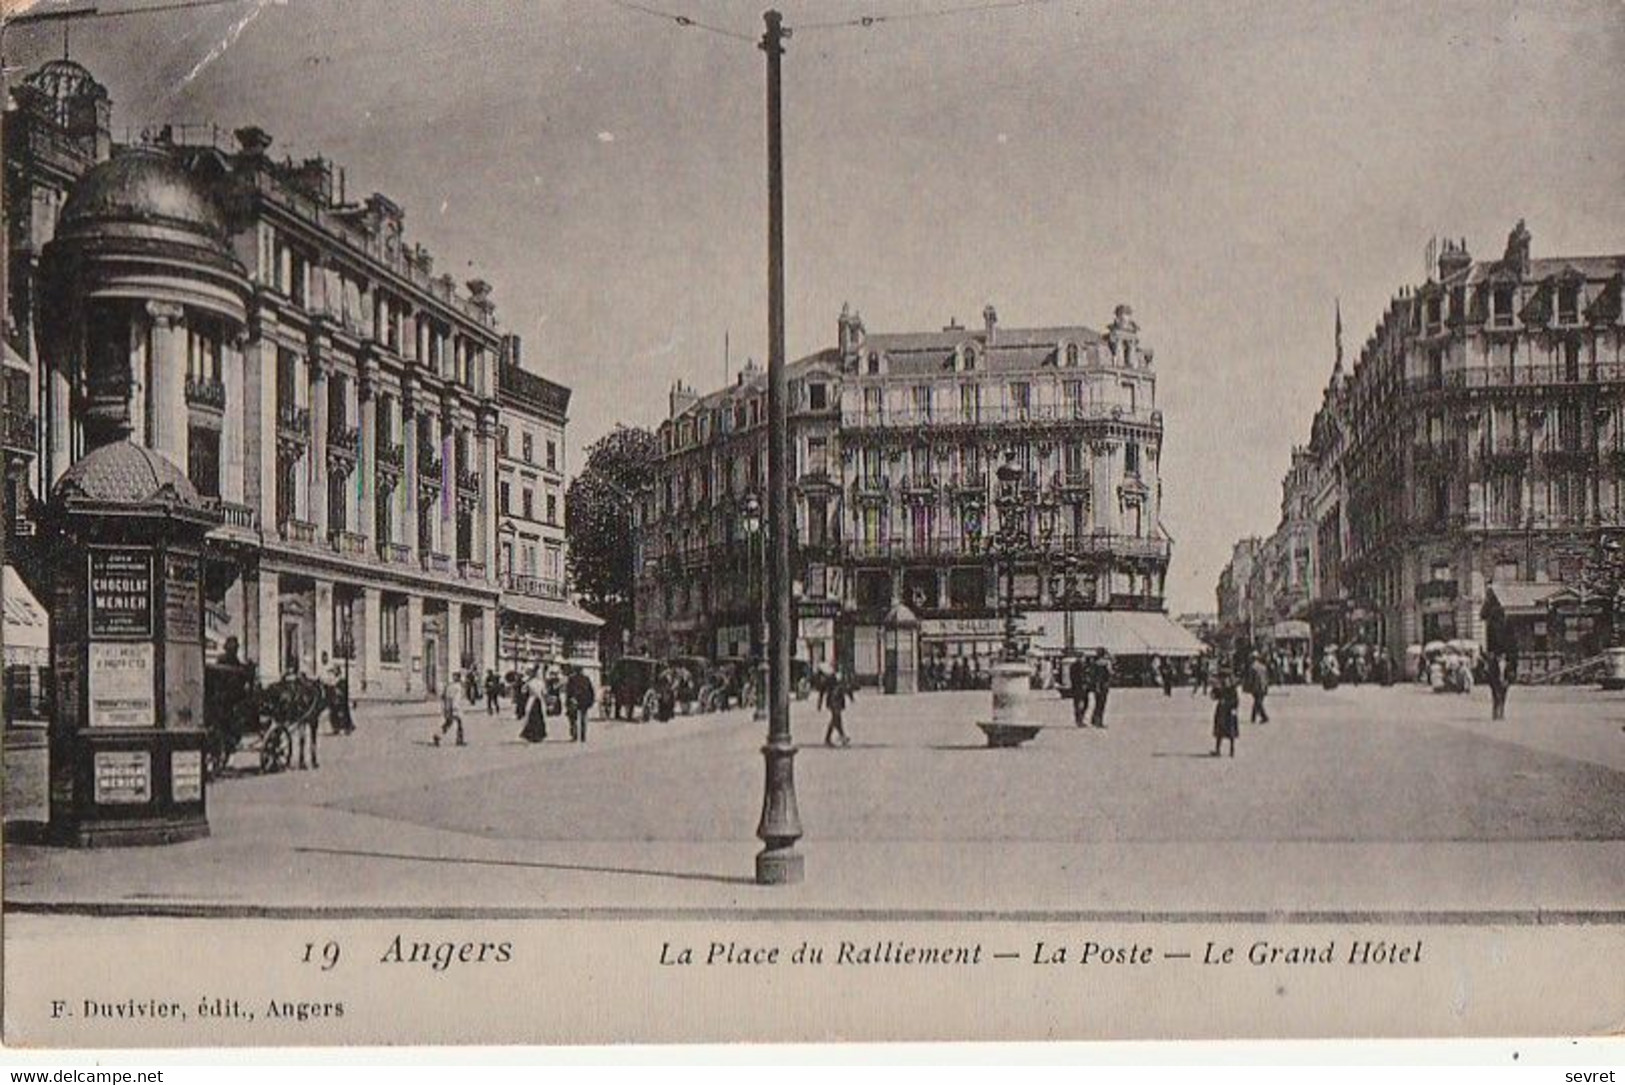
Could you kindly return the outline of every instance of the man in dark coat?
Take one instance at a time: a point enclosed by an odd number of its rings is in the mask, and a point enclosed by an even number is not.
[[[1068,692],[1073,704],[1073,713],[1076,726],[1081,727],[1085,725],[1088,707],[1091,678],[1088,667],[1082,658],[1074,656],[1068,666]]]
[[[1104,715],[1113,677],[1113,663],[1105,647],[1097,648],[1092,666],[1091,683],[1094,702],[1091,723],[1094,728],[1105,729]]]
[[[1265,699],[1269,691],[1271,679],[1269,669],[1262,659],[1254,657],[1248,671],[1247,688],[1252,700],[1250,722],[1257,724],[1266,724],[1270,721],[1265,705]]]
[[[571,732],[571,741],[585,743],[587,738],[589,711],[595,702],[596,694],[592,682],[581,668],[572,666],[566,679],[565,692]]]
[[[1512,672],[1509,660],[1504,652],[1491,652],[1487,660],[1487,681],[1490,687],[1492,702],[1492,720],[1504,720],[1507,697],[1512,679]]]

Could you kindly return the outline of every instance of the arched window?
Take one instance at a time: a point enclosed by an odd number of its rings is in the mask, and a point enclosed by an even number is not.
[[[975,371],[977,367],[977,356],[975,346],[965,346],[963,356],[963,366],[965,371]]]
[[[880,357],[879,352],[871,351],[868,356],[867,363],[867,373],[870,375],[878,375],[880,372]]]
[[[1074,343],[1070,343],[1066,345],[1065,354],[1065,364],[1070,367],[1075,367],[1079,364],[1080,356],[1080,349],[1078,345]]]

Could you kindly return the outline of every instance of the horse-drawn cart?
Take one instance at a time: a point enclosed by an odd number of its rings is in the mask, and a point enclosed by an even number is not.
[[[300,769],[305,766],[305,748],[308,742],[312,767],[318,767],[316,745],[317,719],[327,704],[324,687],[316,680],[295,676],[261,688],[251,665],[219,663],[205,667],[206,771],[211,779],[219,776],[238,752],[256,753],[261,773],[277,773],[293,766],[296,755]]]

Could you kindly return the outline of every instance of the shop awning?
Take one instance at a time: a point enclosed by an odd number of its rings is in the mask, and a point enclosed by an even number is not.
[[[515,593],[503,595],[500,605],[503,611],[593,628],[603,626],[603,620],[575,604],[558,600],[547,599]]]
[[[1127,656],[1158,655],[1175,657],[1199,655],[1207,649],[1200,640],[1162,613],[1130,611],[1082,611],[1071,614],[1071,642],[1078,651],[1104,647],[1110,654]],[[1030,613],[1023,624],[1031,633],[1035,646],[1045,650],[1063,651],[1067,644],[1067,615],[1059,612]]]
[[[1529,617],[1545,615],[1552,603],[1577,598],[1574,592],[1560,583],[1535,583],[1515,582],[1506,584],[1491,584],[1486,590],[1486,604],[1493,602],[1506,617]]]
[[[29,590],[13,567],[8,564],[3,568],[3,601],[4,643],[8,653],[13,648],[41,652],[49,648],[49,621],[47,613]]]

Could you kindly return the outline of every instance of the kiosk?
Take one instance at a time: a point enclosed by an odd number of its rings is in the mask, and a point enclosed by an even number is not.
[[[190,840],[208,835],[204,771],[204,645],[201,554],[204,535],[218,521],[182,472],[160,454],[122,439],[90,452],[62,474],[47,514],[59,546],[53,565],[52,652],[57,698],[50,729],[49,840],[67,846],[146,845]]]

